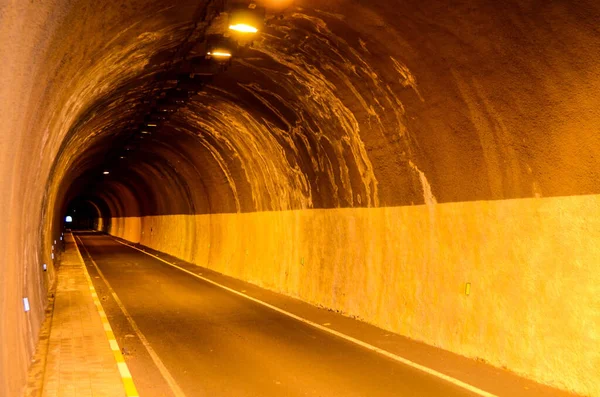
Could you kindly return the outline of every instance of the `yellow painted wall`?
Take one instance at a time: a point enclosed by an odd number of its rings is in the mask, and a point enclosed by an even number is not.
[[[600,396],[600,219],[600,195],[553,198],[456,203],[421,206],[368,209],[337,209],[237,214],[156,216],[112,219],[110,233],[197,264],[315,304],[338,310],[394,332],[470,357],[478,357],[541,382],[587,394]],[[472,283],[470,296],[465,295],[466,282]]]

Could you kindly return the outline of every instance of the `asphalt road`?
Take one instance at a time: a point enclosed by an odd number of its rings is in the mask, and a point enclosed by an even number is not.
[[[118,243],[106,235],[84,233],[78,234],[81,251],[118,340],[127,346],[127,360],[141,396],[240,396],[471,396],[475,394],[439,378],[393,360],[289,317],[185,273],[143,253]],[[116,295],[139,329],[137,334],[110,292]],[[148,344],[160,361],[158,365],[151,357],[143,343]],[[102,274],[96,271],[88,256],[93,258]],[[164,379],[167,371],[172,380],[170,384]]]

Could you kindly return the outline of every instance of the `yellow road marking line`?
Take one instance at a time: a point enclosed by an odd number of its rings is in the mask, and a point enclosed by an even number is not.
[[[81,239],[77,237],[87,255],[94,266],[99,276],[106,285],[110,293],[139,339],[144,346],[163,377],[169,386],[175,397],[186,397],[184,393],[166,367],[160,358],[141,331],[129,313],[120,299],[115,293],[97,264],[92,257]],[[112,329],[109,328],[108,333],[112,335]]]
[[[116,341],[112,339],[110,340],[109,340],[111,347],[111,348],[113,351],[118,350],[120,350],[118,343],[116,343]]]
[[[139,397],[139,396],[131,375],[122,355],[120,349],[102,306],[94,287],[86,267],[85,262],[77,244],[76,238],[72,233],[72,236],[75,246],[83,267],[84,273],[88,282],[92,298],[100,316],[104,330],[118,367],[127,397]]]
[[[120,241],[111,236],[110,237],[115,241],[152,257],[168,265],[176,268],[197,278],[223,289],[252,301],[296,320],[304,323],[327,333],[331,334],[391,359],[439,378],[483,397],[498,397],[497,395],[487,392],[476,387],[445,374],[420,364],[416,363],[405,358],[352,337],[306,319],[265,302],[223,285],[169,262],[157,256],[129,244]]]
[[[131,378],[131,374],[129,371],[127,364],[124,362],[119,362],[118,365],[119,371],[121,374],[123,378]]]

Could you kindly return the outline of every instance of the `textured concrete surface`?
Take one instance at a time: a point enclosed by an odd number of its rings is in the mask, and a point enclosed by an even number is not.
[[[372,308],[386,304],[416,328],[402,331],[531,376],[597,396],[599,376],[588,371],[596,365],[598,350],[580,347],[597,339],[597,302],[593,298],[597,211],[585,211],[589,197],[600,194],[599,111],[600,4],[596,0],[539,2],[531,1],[404,1],[298,0],[282,10],[268,11],[265,30],[249,48],[242,48],[227,71],[208,81],[152,135],[128,141],[173,72],[180,70],[183,56],[199,56],[207,32],[218,29],[220,1],[170,0],[87,1],[81,0],[0,1],[0,100],[3,122],[0,126],[0,330],[0,395],[16,396],[22,391],[46,304],[46,290],[55,281],[51,251],[71,204],[91,203],[80,218],[102,218],[100,227],[131,239],[158,237],[153,246],[169,252],[197,252],[192,260],[200,262],[214,255],[194,248],[209,226],[216,255],[226,261],[210,266],[327,304],[396,329],[403,328]],[[480,333],[452,328],[466,319],[447,316],[429,318],[428,313],[463,313],[473,301],[443,300],[427,295],[430,279],[447,291],[472,270],[488,285],[506,288],[485,302],[489,311],[514,314],[482,325]],[[302,264],[303,251],[277,260],[289,268],[288,275],[267,259],[272,276],[245,269],[246,259],[237,248],[253,224],[278,225],[281,233],[246,249],[270,254],[272,242],[309,251],[311,262]],[[390,288],[390,296],[375,288],[381,278],[397,279],[406,270],[402,285]],[[111,225],[111,220],[139,217],[158,220],[148,229],[141,222]],[[174,229],[166,217],[186,215],[199,221],[183,221],[184,229]],[[357,284],[380,298],[341,294]],[[515,346],[536,339],[525,358],[514,357]],[[438,219],[436,202],[462,209]],[[341,208],[365,212],[364,218],[340,219]],[[408,240],[386,241],[382,233],[390,227]],[[563,318],[564,327],[541,327],[549,316]],[[355,245],[357,262],[344,258],[348,241]],[[395,223],[394,216],[424,204],[405,218],[406,225]],[[365,228],[374,228],[381,237],[373,244]],[[552,345],[562,352],[559,356],[543,355]],[[496,342],[486,347],[474,341],[496,338]],[[23,297],[29,297],[31,311],[23,311]],[[303,240],[289,242],[290,228]],[[331,293],[320,289],[319,284],[336,286]],[[400,256],[399,268],[386,261]],[[337,266],[350,260],[351,272]],[[559,370],[562,359],[574,366]],[[522,206],[506,200],[524,198]],[[507,335],[494,334],[513,325]],[[218,237],[231,231],[231,241]],[[460,334],[469,335],[460,347]],[[548,204],[550,213],[538,212]]]
[[[353,209],[274,212],[237,215],[173,216],[116,219],[111,221],[113,234],[231,276],[328,308],[334,309],[397,333],[468,357],[477,358],[548,384],[593,395],[600,391],[596,368],[600,367],[600,307],[597,303],[600,292],[600,249],[598,244],[600,225],[596,218],[586,216],[600,211],[599,195],[562,198],[528,199],[375,209]],[[173,237],[175,231],[195,236],[194,240]],[[471,283],[470,296],[465,295],[465,283]],[[131,232],[139,230],[143,232],[135,237]]]
[[[84,266],[77,252],[72,238],[68,235],[69,240],[57,275],[57,284],[43,383],[39,396],[44,397],[126,397],[125,389],[98,311],[94,303],[85,274]]]

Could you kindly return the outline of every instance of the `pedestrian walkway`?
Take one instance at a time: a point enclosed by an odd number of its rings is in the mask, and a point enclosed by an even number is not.
[[[114,397],[127,396],[119,367],[105,330],[101,316],[94,301],[83,263],[71,235],[67,234],[64,254],[58,271],[53,315],[50,330],[48,349],[42,387],[36,395],[47,397]]]

